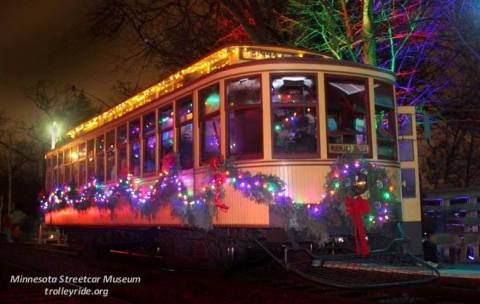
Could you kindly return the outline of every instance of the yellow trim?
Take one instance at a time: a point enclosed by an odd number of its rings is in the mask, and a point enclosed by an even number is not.
[[[157,99],[162,95],[173,91],[182,87],[187,83],[198,77],[208,74],[223,67],[233,65],[246,60],[258,60],[289,57],[302,57],[306,54],[313,56],[328,57],[320,54],[296,49],[282,47],[230,46],[221,49],[213,53],[191,65],[174,73],[152,86],[110,109],[75,127],[66,133],[72,139],[80,135],[98,128],[133,111],[138,108]]]

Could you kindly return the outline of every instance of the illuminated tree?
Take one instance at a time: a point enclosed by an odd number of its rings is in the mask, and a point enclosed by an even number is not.
[[[421,102],[420,96],[428,92],[418,91],[416,75],[419,67],[427,58],[425,52],[433,42],[433,36],[432,7],[429,1],[413,0],[367,0],[363,1],[329,0],[295,1],[291,0],[291,12],[284,17],[283,22],[289,31],[296,32],[298,38],[294,41],[294,45],[329,54],[334,58],[375,65],[388,69],[396,74],[398,78],[397,91],[397,103],[402,104],[415,104]]]

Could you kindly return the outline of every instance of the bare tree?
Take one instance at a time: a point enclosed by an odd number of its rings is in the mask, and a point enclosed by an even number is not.
[[[109,0],[93,2],[90,18],[92,32],[97,37],[122,40],[128,49],[121,64],[129,63],[137,65],[147,64],[156,66],[158,70],[163,71],[185,65],[222,45],[241,42],[277,44],[288,41],[280,29],[280,25],[277,21],[281,11],[285,8],[287,2],[276,0],[271,1],[253,0],[174,0]]]
[[[480,72],[479,64],[471,64],[477,62],[480,51],[480,40],[477,33],[480,27],[470,1],[448,1],[443,4],[439,31],[443,34],[437,37],[436,47],[429,50],[428,54],[432,59],[429,65],[424,65],[425,81],[434,84],[435,82],[444,84],[439,89],[432,93],[424,104],[424,110],[428,111],[432,117],[432,140],[423,143],[424,152],[422,156],[423,171],[428,172],[423,177],[424,185],[435,188],[448,186],[461,187],[467,187],[480,184],[480,149],[478,142],[480,135],[480,100],[476,91],[480,86],[480,81],[477,76]],[[421,134],[429,139],[428,128],[421,128]],[[423,126],[429,122],[422,120]]]

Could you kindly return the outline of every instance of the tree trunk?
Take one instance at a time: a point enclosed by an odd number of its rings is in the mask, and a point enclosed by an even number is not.
[[[363,9],[362,28],[363,50],[363,63],[377,66],[376,53],[376,47],[375,34],[373,20],[373,0],[363,0]]]

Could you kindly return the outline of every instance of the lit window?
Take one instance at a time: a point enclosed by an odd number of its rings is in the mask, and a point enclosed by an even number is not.
[[[73,184],[75,187],[79,185],[78,182],[78,178],[79,162],[76,162],[72,164],[72,180]]]
[[[70,164],[66,164],[64,167],[64,184],[69,185],[71,185],[72,184],[71,175],[70,176],[71,170],[71,165]]]
[[[71,173],[70,154],[70,149],[68,149],[64,151],[64,184],[71,185],[72,181],[71,177]]]
[[[86,159],[83,159],[79,161],[79,185],[84,185],[86,182]]]
[[[155,112],[151,112],[143,116],[143,133],[144,135],[149,133],[155,131]]]
[[[168,106],[159,110],[159,115],[158,128],[159,132],[160,144],[159,159],[162,160],[165,155],[173,152],[174,142],[174,135],[173,131],[174,121],[174,115],[173,111],[172,106]]]
[[[302,76],[292,75],[290,76],[272,76],[271,81],[271,95],[272,103],[292,104],[293,103],[311,103],[315,104],[317,102],[316,83],[314,76]]]
[[[64,154],[62,150],[58,155],[58,165],[60,166],[64,164],[63,159]]]
[[[155,167],[156,165],[155,157],[156,151],[156,146],[155,123],[155,112],[151,112],[143,116],[143,174],[148,175],[154,173],[156,169]]]
[[[115,130],[112,130],[107,133],[106,138],[107,163],[107,168],[106,177],[107,181],[115,180],[116,178],[115,154]]]
[[[207,162],[214,157],[220,155],[221,139],[221,130],[219,104],[220,100],[219,91],[219,85],[218,83],[199,91],[200,121],[200,129],[201,161]]]
[[[368,105],[367,79],[352,80],[348,79],[344,79],[339,76],[326,76],[326,83],[327,122],[328,146],[328,154],[357,153],[370,154],[369,143]]]
[[[58,181],[58,170],[56,167],[53,171],[52,176],[53,174],[52,179],[52,183],[55,187],[57,185]]]
[[[79,168],[78,151],[78,146],[73,147],[70,152],[70,157],[72,164],[72,175],[71,180],[74,186],[78,186],[79,182],[79,175],[78,177],[79,172]]]
[[[155,160],[156,142],[156,138],[154,133],[152,134],[148,134],[143,138],[144,150],[143,167],[143,171],[144,175],[149,174],[155,172]]]
[[[193,104],[191,96],[190,96],[177,102],[176,107],[177,116],[176,121],[178,132],[178,149],[180,157],[180,165],[182,169],[189,169],[193,167]]]
[[[397,160],[396,135],[395,127],[394,94],[394,90],[392,85],[377,81],[374,82],[375,103],[375,126],[377,139],[378,159]]]
[[[60,151],[58,155],[58,182],[59,184],[63,184],[65,182],[64,179],[64,160],[63,162],[64,152],[62,151]]]
[[[316,81],[314,76],[293,75],[289,76],[271,76],[272,123],[273,143],[273,152],[278,155],[299,154],[318,154],[317,107]]]
[[[229,81],[226,86],[227,97],[228,121],[228,154],[237,156],[239,158],[262,158],[263,144],[262,110],[261,101],[261,81],[260,77],[247,77],[236,80]]]
[[[104,156],[105,148],[105,140],[104,135],[101,135],[97,137],[96,142],[96,177],[98,181],[103,182],[105,177],[105,154]]]
[[[126,124],[122,126],[117,128],[117,169],[118,177],[122,177],[124,178],[127,176],[128,172],[127,149],[127,129]]]
[[[130,155],[130,165],[129,169],[130,173],[136,176],[140,176],[140,164],[141,148],[139,139],[140,133],[140,120],[136,118],[136,120],[129,122],[129,133]]]
[[[87,177],[90,178],[94,177],[95,175],[94,146],[95,146],[94,141],[94,139],[90,139],[92,140],[88,140],[87,145]]]

